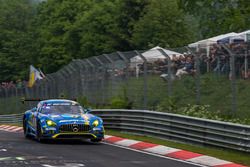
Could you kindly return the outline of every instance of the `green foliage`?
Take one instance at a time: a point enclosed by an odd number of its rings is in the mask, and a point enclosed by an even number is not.
[[[225,115],[222,113],[218,111],[211,111],[210,105],[194,105],[188,104],[185,106],[184,107],[182,106],[173,105],[173,103],[171,101],[167,100],[161,102],[158,107],[158,111],[166,112],[166,111],[178,114],[194,117],[213,120],[229,122],[243,124],[250,124],[250,118],[238,118],[232,115]]]
[[[215,0],[179,0],[179,6],[189,14],[193,15],[199,22],[199,27],[201,36],[199,38],[205,38],[221,34],[236,31],[234,32],[238,32],[246,30],[250,28],[249,26],[250,20],[249,22],[250,8],[250,1],[244,0],[219,0],[221,1]]]
[[[213,73],[209,73],[201,76],[200,81],[200,104],[198,105],[196,96],[197,90],[196,85],[197,83],[194,77],[186,76],[179,80],[174,80],[172,83],[172,95],[174,96],[169,97],[168,88],[168,83],[164,81],[157,75],[149,75],[147,79],[148,90],[147,93],[147,109],[157,111],[173,113],[208,119],[244,124],[250,124],[250,115],[249,108],[250,106],[248,102],[249,94],[245,93],[250,91],[249,82],[244,80],[237,80],[237,112],[235,113],[232,112],[232,104],[231,84],[227,77],[223,75],[219,76]],[[126,89],[128,99],[133,102],[133,108],[138,109],[143,108],[144,92],[143,76],[138,78],[129,78]],[[124,89],[124,85],[122,85],[116,89],[118,93],[122,94]]]
[[[81,104],[80,105],[84,107],[85,108],[89,108],[91,105],[87,98],[84,96],[79,96],[81,97],[77,97],[77,102]]]
[[[192,39],[192,33],[187,28],[187,23],[184,15],[177,5],[177,0],[162,0],[158,1],[148,0],[108,0],[104,1],[94,0],[48,0],[44,1],[22,0],[0,0],[0,73],[1,81],[21,79],[28,79],[28,68],[31,63],[46,73],[50,73],[55,72],[74,59],[81,58],[85,58],[115,51],[123,51],[149,48],[154,45],[169,46],[178,46],[186,44]]]
[[[30,50],[29,45],[32,42],[29,37],[29,32],[30,28],[29,25],[31,21],[33,13],[32,7],[28,0],[14,0],[10,1],[6,0],[1,0],[0,3],[0,81],[5,81],[16,80],[20,78],[24,78],[28,73],[22,69],[28,69],[29,60],[30,60],[27,54]]]
[[[114,109],[132,109],[133,105],[133,101],[132,101],[128,98],[128,94],[127,89],[124,85],[121,88],[122,92],[119,92],[120,95],[116,96],[112,98],[111,99],[110,107]]]
[[[171,112],[173,113],[177,112],[178,107],[177,103],[177,99],[172,97],[166,97],[168,98],[164,98],[159,104],[156,109],[157,109],[157,111],[167,112]]]
[[[148,49],[150,47],[158,45],[164,47],[173,47],[182,46],[188,43],[193,39],[192,32],[189,28],[184,16],[184,14],[179,8],[176,0],[151,0],[149,4],[145,7],[144,13],[145,13],[137,23],[135,23],[135,27],[133,36],[132,40],[138,48]]]
[[[119,97],[115,97],[111,100],[111,105],[109,106],[113,109],[123,109],[127,108],[128,104],[128,103],[129,102],[124,99]]]

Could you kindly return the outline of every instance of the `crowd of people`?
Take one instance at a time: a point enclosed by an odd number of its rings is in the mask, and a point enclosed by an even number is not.
[[[165,59],[156,59],[155,61],[147,62],[147,73],[149,74],[153,74],[160,75],[162,78],[167,79],[168,75],[169,66],[170,64],[171,74],[171,78],[174,79],[182,79],[180,78],[184,75],[193,75],[195,72],[195,65],[194,56],[186,53],[182,55],[172,55],[172,57],[170,61],[169,61]],[[142,75],[144,72],[144,63],[140,63],[142,64],[137,64],[135,68],[130,68],[131,77],[136,71],[136,76]]]
[[[232,43],[234,44],[229,44],[223,46],[219,44],[215,44],[209,47],[209,53],[208,55],[206,51],[201,52],[199,55],[202,61],[200,66],[202,73],[209,72],[213,71],[222,74],[229,74],[229,79],[230,77],[230,70],[231,72],[230,63],[230,57],[233,53],[234,57],[234,65],[237,78],[238,77],[244,78],[245,79],[250,78],[250,71],[247,69],[250,67],[248,67],[250,63],[248,63],[250,59],[249,52],[250,48],[249,47],[250,45],[247,43]]]
[[[171,79],[181,79],[182,75],[187,75],[194,76],[197,70],[196,67],[197,62],[199,59],[199,69],[201,74],[212,72],[229,76],[229,79],[231,79],[231,73],[232,65],[234,64],[236,76],[241,78],[246,79],[250,78],[250,43],[235,43],[231,44],[225,45],[218,44],[214,44],[210,46],[208,51],[207,48],[208,47],[200,48],[192,53],[186,52],[181,55],[172,55],[170,62],[165,59],[158,59],[154,61],[147,62],[147,73],[152,74],[159,74],[162,78],[167,79],[169,74]],[[137,65],[135,70],[130,70],[133,74],[136,70],[136,77],[144,73],[144,64],[142,63]],[[234,57],[234,63],[230,65],[230,57],[233,53]],[[171,68],[171,72],[169,73],[169,69],[168,67],[170,63]]]
[[[16,88],[22,88],[26,86],[27,86],[27,82],[25,81],[21,81],[20,79],[18,80],[14,82],[15,81],[5,82],[1,82],[0,87],[1,88],[5,89]]]

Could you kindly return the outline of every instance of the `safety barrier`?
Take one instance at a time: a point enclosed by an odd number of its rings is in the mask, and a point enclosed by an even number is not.
[[[153,111],[139,110],[127,110],[117,109],[113,110],[109,109],[99,109],[97,110],[93,110],[93,114],[95,114],[103,118],[106,129],[114,129],[131,133],[165,139],[182,142],[194,144],[216,146],[230,149],[243,151],[250,152],[250,126],[243,125],[210,120],[191,117],[167,113],[157,112]]]
[[[139,110],[110,109],[97,109],[92,111],[92,113],[99,116],[104,120],[104,124],[106,129],[111,129],[118,130],[135,134],[154,137],[164,139],[194,144],[216,146],[236,150],[247,152],[250,152],[250,126],[217,121],[197,118],[167,113],[153,111]],[[21,123],[22,119],[22,114],[13,114],[11,115],[0,115],[0,124],[13,123]]]
[[[0,115],[0,124],[18,124],[22,123],[22,121],[23,113],[21,114],[16,114],[4,115]]]

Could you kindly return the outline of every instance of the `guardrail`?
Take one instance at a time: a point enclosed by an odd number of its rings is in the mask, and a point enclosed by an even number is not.
[[[93,110],[93,114],[95,114],[103,118],[105,127],[107,129],[114,129],[128,132],[141,135],[150,136],[158,138],[194,144],[216,146],[241,151],[250,152],[250,126],[246,126],[238,124],[229,123],[204,119],[197,118],[173,114],[152,111],[134,110],[123,110],[117,109],[113,110],[109,109],[101,109],[99,110]]]
[[[0,115],[0,124],[18,124],[22,122],[23,113],[19,114],[14,114],[4,115]]]
[[[140,110],[107,109],[98,109],[91,112],[103,118],[106,129],[113,129],[127,132],[131,133],[176,141],[195,144],[204,145],[216,146],[241,151],[250,152],[250,126],[223,122],[210,120],[191,117],[180,115],[152,111]],[[22,114],[13,114],[11,115],[0,115],[0,124],[13,123],[21,123],[22,119]]]

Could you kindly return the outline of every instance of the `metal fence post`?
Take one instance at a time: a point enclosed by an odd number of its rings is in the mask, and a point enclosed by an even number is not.
[[[4,107],[5,111],[7,111],[8,105],[8,99],[9,101],[8,96],[8,91],[5,87],[4,89],[4,93],[5,97]]]
[[[230,58],[230,68],[229,79],[231,80],[231,84],[232,98],[232,113],[235,114],[236,114],[237,110],[237,100],[236,96],[237,92],[236,94],[237,87],[236,82],[235,67],[235,55],[229,48],[224,45],[221,46],[225,49],[226,49],[229,54]]]
[[[96,106],[97,101],[96,94],[96,90],[92,88],[95,86],[93,84],[95,83],[96,79],[96,69],[94,64],[88,59],[86,59],[87,64],[88,63],[92,70],[89,72],[88,73],[88,77],[87,77],[89,80],[91,84],[90,83],[90,87],[88,87],[88,90],[91,91],[91,96],[92,104],[93,102]],[[90,78],[94,78],[95,80],[94,80]],[[92,72],[92,75],[89,73]]]
[[[129,84],[127,83],[129,78],[129,75],[128,70],[130,61],[126,58],[127,57],[123,55],[123,53],[118,51],[117,53],[122,59],[125,63],[126,67],[125,74],[126,86]]]
[[[55,93],[53,92],[55,92],[54,88],[55,86],[55,82],[52,76],[51,75],[47,75],[46,77],[48,81],[48,98],[54,98],[55,97]]]
[[[144,74],[143,72],[144,76],[143,74],[144,78],[143,77],[144,81],[144,86],[143,91],[144,89],[143,93],[144,91],[143,102],[143,109],[147,109],[148,97],[148,89],[147,74],[147,63],[148,63],[146,58],[139,52],[136,50],[135,49],[135,53],[145,62],[143,62],[143,66],[144,70],[143,68]]]
[[[194,55],[195,59],[195,70],[196,68],[195,76],[196,92],[196,104],[199,105],[200,105],[201,99],[200,95],[201,96],[200,90],[201,90],[200,72],[200,59],[199,55],[195,52],[193,52],[190,48],[186,47],[187,50],[193,55]],[[198,51],[199,53],[199,50]]]
[[[83,92],[82,87],[83,89],[82,85],[82,81],[83,67],[80,61],[79,60],[75,60],[74,62],[78,70],[76,71],[77,73],[77,83],[76,87],[75,91],[76,90],[75,94],[78,98],[79,97],[82,95],[82,90]]]
[[[70,91],[68,92],[69,98],[74,98],[76,97],[77,81],[79,79],[77,75],[73,75],[74,73],[75,72],[76,72],[75,68],[73,66],[71,62],[65,69],[66,74],[68,75],[68,79],[66,81],[67,83],[70,82],[68,85],[69,86],[65,89],[67,89]]]
[[[246,50],[244,54],[244,79],[247,79],[248,77],[248,58],[247,60],[248,54],[247,55],[248,51]]]
[[[114,61],[106,54],[103,54],[103,56],[107,59],[110,64],[111,62],[111,68],[112,68],[110,77],[111,81],[111,83],[110,87],[111,91],[109,91],[109,92],[111,99],[113,95],[114,81],[114,73],[115,75],[114,71],[115,67]]]
[[[121,52],[117,52],[118,56],[123,60],[124,63],[125,61],[125,85],[126,85],[124,90],[126,91],[126,95],[125,96],[127,97],[125,97],[128,101],[129,99],[128,94],[127,94],[129,87],[129,80],[128,82],[129,78],[129,66],[130,60]]]
[[[172,95],[172,79],[171,64],[171,60],[167,53],[163,50],[161,49],[157,49],[162,55],[166,57],[168,64],[167,68],[168,66],[168,75],[167,79],[168,83],[168,96],[171,97]]]
[[[87,78],[89,77],[87,77],[89,69],[87,64],[86,61],[82,60],[79,60],[81,65],[81,70],[82,68],[81,73],[81,88],[82,92],[81,92],[84,97],[88,98],[87,95],[87,91],[86,91],[88,86],[88,82]]]
[[[20,107],[18,105],[19,99],[18,88],[16,87],[14,88],[15,92],[15,111],[17,111]]]
[[[103,105],[105,100],[104,101],[105,96],[104,98],[105,94],[104,87],[104,80],[105,70],[104,63],[96,56],[93,58],[100,64],[101,70],[101,74],[102,72],[101,78],[98,78],[98,80],[101,79],[100,81],[101,85],[100,91],[101,89],[100,93],[101,91],[101,97],[102,95],[101,100],[101,105]]]

